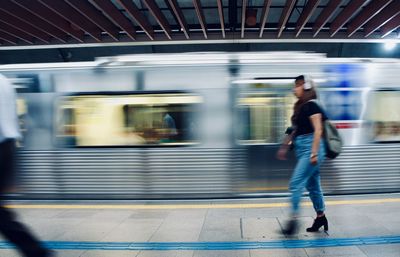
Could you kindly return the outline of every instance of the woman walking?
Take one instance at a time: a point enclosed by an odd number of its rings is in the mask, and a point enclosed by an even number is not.
[[[322,136],[323,132],[323,122],[326,118],[321,108],[316,102],[317,97],[313,81],[302,74],[301,76],[296,77],[293,92],[298,99],[294,106],[293,116],[291,117],[292,127],[287,131],[287,135],[277,154],[277,158],[285,161],[287,152],[291,143],[294,143],[295,152],[298,160],[290,181],[289,187],[291,194],[291,219],[283,230],[284,235],[291,235],[297,233],[298,225],[297,218],[299,214],[299,207],[302,194],[305,188],[309,191],[309,195],[313,205],[317,217],[311,227],[307,228],[307,232],[314,232],[318,231],[320,227],[324,226],[324,231],[328,230],[328,222],[324,213],[325,207],[323,195],[320,182],[320,167],[325,157],[325,149]]]

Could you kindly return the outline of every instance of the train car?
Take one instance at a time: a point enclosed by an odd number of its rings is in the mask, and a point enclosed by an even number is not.
[[[130,55],[99,58],[92,62],[1,65],[0,71],[14,83],[18,93],[18,110],[23,138],[19,141],[20,156],[19,189],[8,196],[15,199],[166,199],[279,196],[288,194],[288,183],[295,161],[292,153],[286,162],[276,160],[275,154],[290,122],[294,98],[292,91],[294,77],[303,74],[311,76],[316,83],[320,102],[342,135],[345,144],[343,152],[337,159],[326,161],[321,170],[323,188],[327,194],[400,192],[400,63],[399,59],[364,59],[328,58],[322,54],[297,52],[218,53],[159,54],[155,55]]]

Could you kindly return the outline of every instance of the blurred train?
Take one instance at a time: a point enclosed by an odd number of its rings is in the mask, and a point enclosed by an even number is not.
[[[292,93],[293,78],[301,74],[311,75],[317,85],[320,102],[344,138],[345,146],[343,153],[336,160],[327,160],[322,168],[322,182],[326,194],[372,193],[381,192],[400,192],[400,61],[396,59],[369,59],[327,58],[322,54],[298,52],[217,53],[160,54],[154,55],[130,55],[99,58],[92,62],[2,65],[0,71],[14,83],[18,93],[18,110],[23,137],[20,142],[20,156],[19,189],[8,196],[15,199],[172,199],[276,196],[287,194],[288,183],[295,161],[293,152],[287,162],[276,160],[275,153],[290,122],[294,97]]]

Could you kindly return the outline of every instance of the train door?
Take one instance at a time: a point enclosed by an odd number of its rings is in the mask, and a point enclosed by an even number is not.
[[[290,126],[290,119],[292,112],[292,107],[295,100],[289,86],[282,88],[270,88],[253,90],[243,90],[237,95],[235,108],[236,124],[234,133],[236,138],[236,144],[245,149],[247,156],[247,178],[241,193],[246,194],[270,194],[287,192],[287,185],[291,170],[291,165],[293,162],[285,162],[277,160],[275,156],[278,148],[284,137],[286,128]],[[292,153],[289,158],[293,159]]]

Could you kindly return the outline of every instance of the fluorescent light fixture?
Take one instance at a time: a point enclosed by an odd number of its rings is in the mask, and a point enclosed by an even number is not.
[[[294,78],[292,79],[245,79],[235,80],[231,82],[234,84],[256,84],[260,83],[271,84],[289,84],[294,83]],[[328,81],[325,79],[313,79],[314,82],[318,83],[322,83]]]
[[[395,48],[396,48],[397,43],[394,41],[386,41],[384,44],[384,49],[387,51],[391,51]]]
[[[295,80],[293,79],[243,79],[241,80],[236,80],[231,83],[236,84],[251,84],[262,83],[279,84],[286,84],[291,83]]]

